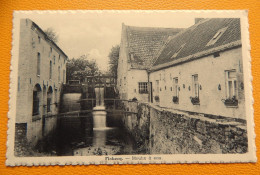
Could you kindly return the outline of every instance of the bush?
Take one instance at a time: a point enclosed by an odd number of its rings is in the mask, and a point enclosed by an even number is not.
[[[199,104],[200,102],[199,97],[190,97],[192,105],[193,104]]]
[[[173,96],[172,102],[173,101],[174,103],[178,103],[179,102],[179,98],[177,96]]]
[[[135,97],[131,100],[135,102],[138,101],[136,97]]]

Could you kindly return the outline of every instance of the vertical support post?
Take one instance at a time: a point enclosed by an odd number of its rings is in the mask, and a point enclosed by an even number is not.
[[[116,109],[115,102],[117,100],[113,99],[114,103],[113,107],[114,111]]]

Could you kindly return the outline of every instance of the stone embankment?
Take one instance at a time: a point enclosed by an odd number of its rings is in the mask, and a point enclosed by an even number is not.
[[[215,154],[238,153],[246,153],[248,149],[247,142],[247,137],[246,122],[242,120],[238,120],[219,116],[215,116],[203,114],[190,113],[188,112],[162,108],[153,105],[142,103],[125,103],[125,109],[129,111],[135,112],[138,114],[127,114],[122,118],[124,126],[135,139],[138,144],[138,148],[141,150],[145,150],[151,154],[203,154],[208,153]]]

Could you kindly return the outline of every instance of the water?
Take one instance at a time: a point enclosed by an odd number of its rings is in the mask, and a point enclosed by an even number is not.
[[[104,101],[104,88],[102,88],[98,87],[100,88],[95,88],[96,100],[96,106],[92,109],[94,110],[92,114],[93,114],[94,129],[100,129],[98,130],[107,129],[106,124],[106,114],[107,114],[105,110]]]
[[[104,107],[104,88],[100,87],[96,87],[98,88],[95,88],[96,100],[96,106],[100,106]]]
[[[91,113],[87,116],[81,116],[78,118],[63,118],[59,119],[59,126],[56,135],[56,139],[50,142],[50,144],[56,144],[55,152],[57,153],[57,156],[79,156],[102,155],[119,155],[136,154],[136,144],[133,138],[123,129],[113,122],[108,125],[110,127],[106,127],[106,129],[93,129],[93,119]],[[109,116],[107,122],[109,123],[112,119],[114,122],[113,116]]]
[[[56,131],[49,136],[44,139],[41,143],[41,151],[45,152],[49,155],[55,153],[54,156],[77,156],[100,155],[119,155],[136,154],[137,147],[135,142],[133,138],[121,127],[122,125],[121,116],[106,112],[104,104],[104,88],[95,88],[96,96],[96,107],[94,107],[92,113],[82,114],[79,116],[70,116],[63,118],[58,119],[57,127]],[[63,104],[66,108],[66,111],[80,111],[80,105],[79,101],[81,97],[81,94],[75,93],[65,94],[63,98]]]

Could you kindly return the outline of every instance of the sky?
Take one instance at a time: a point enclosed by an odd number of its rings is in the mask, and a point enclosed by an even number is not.
[[[194,24],[195,16],[187,13],[179,13],[168,11],[161,12],[155,11],[144,12],[138,11],[91,11],[77,12],[73,11],[67,12],[61,11],[58,13],[54,13],[50,12],[46,13],[28,14],[27,17],[34,21],[36,24],[44,30],[52,27],[59,37],[58,46],[66,53],[69,58],[77,58],[88,53],[90,59],[95,59],[101,71],[108,71],[109,63],[108,55],[112,47],[120,44],[122,23],[126,25],[144,27],[154,27],[177,28],[186,28]]]

